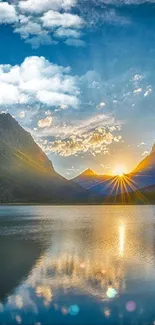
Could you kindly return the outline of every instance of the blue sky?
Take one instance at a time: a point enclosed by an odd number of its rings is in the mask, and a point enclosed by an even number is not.
[[[129,0],[13,0],[0,1],[0,36],[1,40],[0,63],[0,112],[8,111],[18,120],[20,124],[30,132],[52,161],[56,170],[70,179],[85,169],[90,167],[99,173],[113,173],[117,165],[124,164],[126,173],[131,171],[136,165],[150,150],[155,138],[155,32],[155,1]]]

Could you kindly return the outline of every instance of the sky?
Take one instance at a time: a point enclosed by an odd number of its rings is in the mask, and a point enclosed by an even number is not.
[[[155,0],[10,0],[4,1],[0,0],[0,37],[1,41],[0,56],[0,112],[8,112],[13,115],[24,128],[31,133],[35,140],[41,147],[52,161],[56,171],[68,178],[72,178],[89,167],[99,174],[110,174],[115,172],[117,166],[124,165],[124,172],[131,172],[136,166],[150,151],[155,139],[155,12]]]

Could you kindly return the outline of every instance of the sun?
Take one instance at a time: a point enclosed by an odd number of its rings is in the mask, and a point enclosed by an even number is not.
[[[126,169],[124,165],[118,165],[114,168],[113,175],[116,175],[120,177],[123,177],[124,173],[125,175]]]

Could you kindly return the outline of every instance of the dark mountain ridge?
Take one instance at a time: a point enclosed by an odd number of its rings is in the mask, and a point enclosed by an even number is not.
[[[67,180],[55,172],[52,163],[41,149],[35,142],[30,134],[22,128],[14,118],[9,114],[0,114],[0,202],[5,203],[9,202],[28,203],[63,203],[82,202],[88,198],[88,192],[79,186],[79,185]]]

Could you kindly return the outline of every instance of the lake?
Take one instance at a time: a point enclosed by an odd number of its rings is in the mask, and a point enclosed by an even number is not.
[[[0,206],[0,213],[0,324],[60,324],[76,324],[80,325],[117,324],[125,325],[132,324],[155,324],[155,206],[47,206]]]

